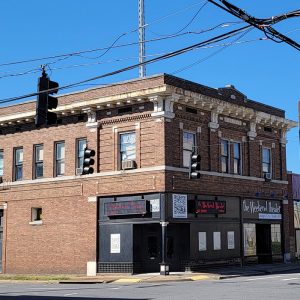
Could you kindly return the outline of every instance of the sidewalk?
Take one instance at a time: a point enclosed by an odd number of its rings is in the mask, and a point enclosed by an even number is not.
[[[291,263],[287,264],[281,263],[276,264],[266,264],[246,266],[242,267],[236,266],[230,266],[208,269],[202,272],[172,272],[166,276],[161,275],[158,273],[138,274],[134,275],[128,274],[116,274],[106,273],[98,274],[94,277],[74,277],[73,279],[58,281],[62,284],[69,284],[74,283],[74,284],[111,283],[125,284],[145,282],[157,282],[180,281],[216,280],[245,276],[256,276],[270,274],[292,272],[300,272],[300,263]]]

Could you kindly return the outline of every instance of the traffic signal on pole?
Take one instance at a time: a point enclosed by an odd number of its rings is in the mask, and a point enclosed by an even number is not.
[[[92,166],[95,162],[93,158],[94,155],[95,157],[95,151],[87,148],[85,148],[84,152],[84,156],[82,170],[82,175],[92,174],[94,172],[94,168]]]
[[[200,172],[199,172],[201,168],[200,163],[201,159],[199,154],[195,154],[193,153],[191,154],[190,163],[190,171],[189,175],[190,179],[196,179],[200,178]]]
[[[38,84],[38,96],[36,106],[36,112],[35,125],[38,127],[48,124],[46,125],[56,124],[57,120],[57,116],[56,113],[48,111],[56,108],[58,104],[58,99],[55,97],[49,95],[58,93],[59,84],[56,82],[50,80],[44,70],[43,71],[42,75],[39,79]]]

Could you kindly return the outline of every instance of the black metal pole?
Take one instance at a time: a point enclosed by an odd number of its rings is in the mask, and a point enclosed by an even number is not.
[[[163,221],[163,222],[160,223],[162,228],[162,241],[161,245],[162,245],[160,269],[160,274],[163,275],[169,275],[169,266],[166,262],[166,235],[168,222]]]

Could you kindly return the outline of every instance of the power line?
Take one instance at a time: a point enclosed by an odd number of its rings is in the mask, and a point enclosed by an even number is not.
[[[69,57],[77,56],[84,57],[80,54],[102,51],[104,50],[106,51],[103,55],[109,50],[115,48],[117,48],[129,45],[135,45],[138,43],[133,43],[116,46],[115,45],[116,42],[122,37],[129,34],[137,32],[140,28],[136,28],[132,30],[130,30],[119,35],[110,46],[106,47],[91,49],[72,52],[68,53],[49,56],[30,59],[10,62],[0,64],[0,67],[5,66],[20,64],[32,62],[58,58],[63,57],[65,60]],[[184,11],[200,4],[204,2],[205,1],[202,1],[195,3],[184,8],[162,17],[154,20],[149,23],[145,24],[144,27],[146,27],[159,22],[170,17],[180,13]]]
[[[186,66],[180,69],[179,69],[172,73],[170,74],[174,75],[191,68],[196,65],[201,63],[207,60],[225,50],[227,48],[232,45],[243,37],[253,29],[248,29],[248,30],[240,35],[234,42],[225,44],[224,46],[211,54],[194,62],[193,63]]]
[[[125,61],[139,58],[136,56],[131,56],[133,57],[128,57],[112,59],[104,61],[100,61],[92,63],[79,64],[67,65],[59,67],[51,68],[51,71],[61,70],[84,67],[100,65],[102,64],[116,62]],[[260,38],[242,41],[230,42],[231,43],[214,44],[212,45],[199,47],[198,49],[193,50],[210,49],[218,47],[224,47],[241,44],[264,40],[268,40],[270,39],[266,37],[262,37]],[[27,71],[15,73],[7,74],[0,75],[0,79],[8,77],[22,76],[23,75],[38,73],[40,72],[40,68],[36,69],[35,69]],[[155,57],[169,53],[170,52],[162,52],[160,53],[155,53],[146,55],[145,57]],[[94,84],[92,85],[96,85],[98,84]],[[174,74],[176,73],[171,73]]]
[[[287,44],[300,51],[300,45],[293,40],[286,36],[282,34],[269,25],[274,24],[279,22],[287,18],[296,17],[300,16],[300,11],[295,11],[281,15],[276,17],[264,19],[257,19],[251,16],[236,6],[230,3],[225,0],[220,0],[225,7],[219,4],[213,0],[207,0],[211,3],[217,6],[235,16],[243,20],[247,23],[264,32],[267,37],[276,42],[283,42]],[[280,39],[277,41],[273,38]]]
[[[178,34],[180,33],[192,24],[193,22],[202,10],[208,3],[208,1],[206,1],[198,10],[196,13],[186,25],[182,28],[174,33],[172,34]],[[149,31],[153,33],[156,35],[160,36],[164,36],[164,34],[159,34],[151,30]]]
[[[163,37],[150,39],[145,41],[145,43],[156,42],[163,40],[175,38],[193,34],[196,35],[202,34],[207,32],[212,31],[218,28],[224,28],[229,26],[232,24],[236,24],[241,23],[243,22],[224,22],[211,27],[197,31],[189,31],[181,33],[164,36]],[[41,69],[39,68],[37,69],[33,69],[36,71],[32,72],[31,71],[33,70],[25,71],[14,71],[14,73],[4,73],[2,76],[0,73],[0,79],[3,78],[19,76],[35,73],[36,73]],[[113,46],[110,48],[116,48],[134,45],[138,45],[138,42],[132,42],[130,43]],[[70,57],[66,56],[54,62],[50,62],[45,65],[50,69],[50,65],[51,65],[60,61],[62,61]],[[94,65],[101,64],[99,63],[95,63],[91,64],[82,64],[82,66]],[[95,60],[96,59],[100,57],[98,56],[96,57],[84,57],[86,58]],[[64,69],[62,68],[51,68],[51,70]],[[80,65],[77,64],[73,65],[75,66],[75,67]],[[107,48],[101,48],[102,50],[105,49],[109,49]],[[70,54],[65,54],[68,55]],[[72,55],[75,56],[77,55]],[[115,60],[118,61],[120,60]]]
[[[200,47],[206,45],[220,41],[226,39],[231,36],[236,34],[239,32],[251,27],[251,25],[246,25],[246,26],[239,28],[217,36],[209,39],[205,41],[194,44],[184,48],[181,48],[177,50],[146,61],[142,64],[148,64],[174,57]],[[100,75],[87,79],[74,83],[63,86],[54,90],[61,90],[66,89],[82,84],[99,79],[107,77],[121,73],[127,71],[134,69],[140,66],[140,63],[130,66]],[[40,93],[36,92],[16,97],[9,98],[0,100],[0,103],[5,103],[14,101],[35,96],[36,96]],[[43,92],[52,92],[54,89],[44,90]]]

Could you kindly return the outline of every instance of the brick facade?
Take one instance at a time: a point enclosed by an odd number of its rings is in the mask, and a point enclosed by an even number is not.
[[[158,75],[149,78],[136,80],[61,96],[57,112],[59,120],[57,125],[37,129],[34,125],[35,103],[31,102],[0,108],[1,141],[0,148],[4,155],[3,182],[0,186],[0,201],[4,211],[3,230],[2,269],[4,273],[85,273],[88,262],[97,263],[97,255],[98,227],[97,197],[154,193],[183,193],[230,197],[278,200],[282,201],[287,192],[285,133],[296,124],[285,119],[283,111],[248,99],[232,87],[217,90],[167,75]],[[183,131],[195,133],[197,150],[201,157],[201,179],[190,181],[187,168],[183,168]],[[230,160],[230,173],[221,173],[220,156],[221,152],[220,143],[222,139],[232,142],[240,142],[242,173],[238,175],[232,174],[233,160]],[[86,138],[89,148],[96,150],[94,172],[90,175],[76,175],[76,140],[80,138]],[[136,132],[136,170],[121,170],[119,134],[127,132]],[[54,144],[59,141],[65,141],[65,175],[54,177]],[[42,179],[34,179],[33,170],[34,161],[33,148],[37,144],[44,144],[44,175]],[[17,147],[23,147],[23,180],[15,182],[13,150]],[[265,181],[262,170],[262,147],[271,149],[272,181]],[[43,212],[42,224],[31,224],[31,209],[40,206]],[[233,151],[231,147],[229,156],[233,157]],[[125,106],[131,109],[121,111]],[[290,249],[285,245],[285,252]]]

